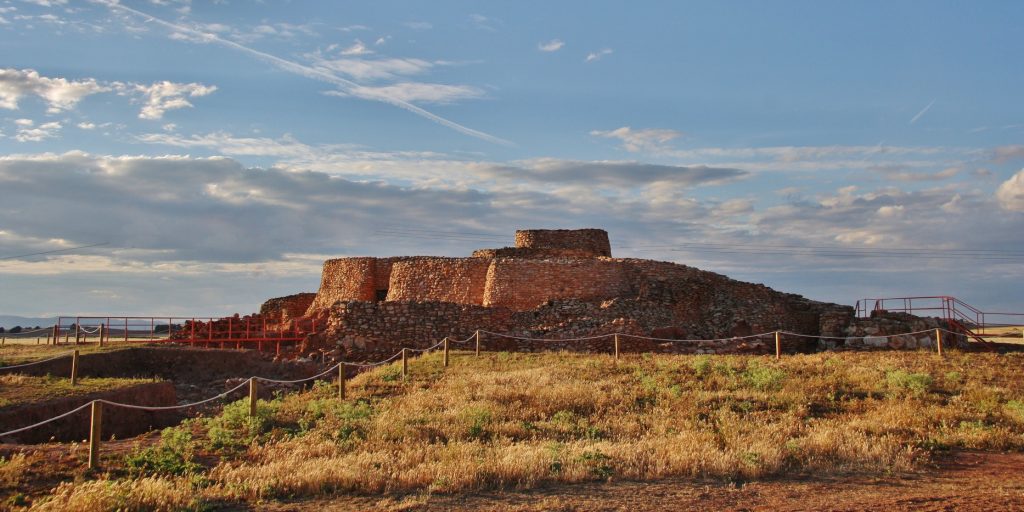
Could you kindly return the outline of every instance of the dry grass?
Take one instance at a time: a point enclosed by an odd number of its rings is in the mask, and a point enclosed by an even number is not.
[[[488,354],[479,359],[462,355],[445,371],[437,354],[412,361],[410,377],[404,381],[395,365],[361,375],[349,383],[350,400],[341,403],[332,385],[260,404],[259,418],[247,419],[243,402],[227,408],[221,416],[187,426],[200,432],[197,451],[220,458],[213,466],[182,475],[158,470],[117,480],[62,485],[44,506],[79,510],[174,509],[206,502],[261,500],[345,492],[425,495],[611,479],[645,480],[674,477],[744,480],[784,475],[865,473],[877,475],[915,470],[935,450],[958,447],[1017,450],[1024,447],[1024,384],[1016,377],[1024,356],[950,353],[945,360],[927,352],[800,355],[777,361],[761,356],[635,356],[616,364],[607,356],[568,354]]]

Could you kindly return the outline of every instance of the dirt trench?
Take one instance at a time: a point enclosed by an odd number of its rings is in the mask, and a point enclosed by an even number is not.
[[[85,354],[79,357],[78,377],[147,378],[155,381],[95,393],[20,404],[0,408],[0,431],[12,430],[57,416],[97,399],[143,406],[173,406],[202,400],[226,391],[237,384],[237,380],[255,376],[287,380],[301,379],[321,372],[321,367],[314,363],[286,361],[274,362],[269,355],[253,351],[163,347],[133,347],[115,351]],[[205,406],[166,411],[145,411],[104,405],[102,430],[104,438],[123,438],[176,424],[187,417],[217,410],[224,402],[244,397],[247,390],[243,389],[224,399]],[[51,441],[80,441],[88,437],[90,416],[89,407],[72,415],[26,432],[0,438],[1,443],[37,443]],[[72,359],[68,357],[25,368],[21,373],[32,376],[70,375]]]

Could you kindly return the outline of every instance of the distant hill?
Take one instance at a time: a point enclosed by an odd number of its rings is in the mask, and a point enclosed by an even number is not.
[[[7,329],[17,326],[28,327],[41,326],[43,327],[52,326],[56,323],[57,319],[56,317],[26,317],[11,315],[0,315],[0,327]]]

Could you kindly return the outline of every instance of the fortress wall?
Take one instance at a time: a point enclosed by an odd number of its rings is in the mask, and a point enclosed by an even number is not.
[[[375,258],[374,284],[375,290],[388,290],[390,287],[392,270],[397,263],[420,260],[430,257],[410,256],[398,256],[394,257]]]
[[[521,247],[503,247],[505,248],[483,249],[475,250],[472,254],[473,257],[482,258],[518,258],[541,259],[576,258],[591,258],[601,256],[590,249],[576,248],[543,248]]]
[[[602,300],[617,297],[626,297],[634,295],[626,267],[619,261],[608,259],[562,259],[542,260],[494,259],[488,269],[486,286],[483,297],[483,305],[507,307],[516,311],[533,309],[552,299],[575,298],[583,300]]]
[[[329,259],[324,263],[320,288],[315,298],[305,314],[310,315],[316,311],[328,309],[336,302],[340,300],[375,300],[375,284],[376,258],[367,257]]]
[[[260,306],[259,316],[270,318],[276,321],[286,322],[292,319],[302,317],[312,304],[318,294],[315,293],[301,293],[288,296],[269,299]]]
[[[581,229],[571,230],[559,229],[557,230],[517,230],[515,234],[515,244],[516,248],[567,250],[581,253],[581,256],[602,257],[611,257],[611,249],[607,232],[600,229]]]
[[[481,305],[483,300],[484,291],[490,260],[478,258],[419,257],[397,262],[392,266],[387,301],[434,301]]]
[[[347,301],[338,303],[331,308],[326,336],[348,351],[367,357],[374,355],[388,357],[403,347],[424,348],[431,346],[447,336],[460,340],[466,339],[477,329],[505,332],[510,329],[511,311],[503,308],[490,308],[478,305],[460,304],[449,302],[414,302],[410,301],[384,302]],[[466,344],[451,344],[451,350],[465,350],[474,347],[471,342]]]

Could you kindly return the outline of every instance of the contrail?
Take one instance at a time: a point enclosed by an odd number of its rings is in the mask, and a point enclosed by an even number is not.
[[[384,102],[411,112],[467,135],[501,145],[514,146],[512,142],[459,124],[437,115],[406,101],[396,98],[381,96],[368,97],[358,93],[359,84],[320,69],[307,66],[266,53],[220,37],[214,34],[206,33],[190,27],[173,23],[121,4],[114,0],[95,0],[111,9],[124,11],[171,29],[191,34],[204,41],[214,43],[247,53],[272,64],[286,71],[341,87],[349,93],[362,98]]]
[[[909,124],[913,124],[926,113],[928,112],[935,102],[937,100],[933,99],[930,103],[914,116],[909,122]]]

